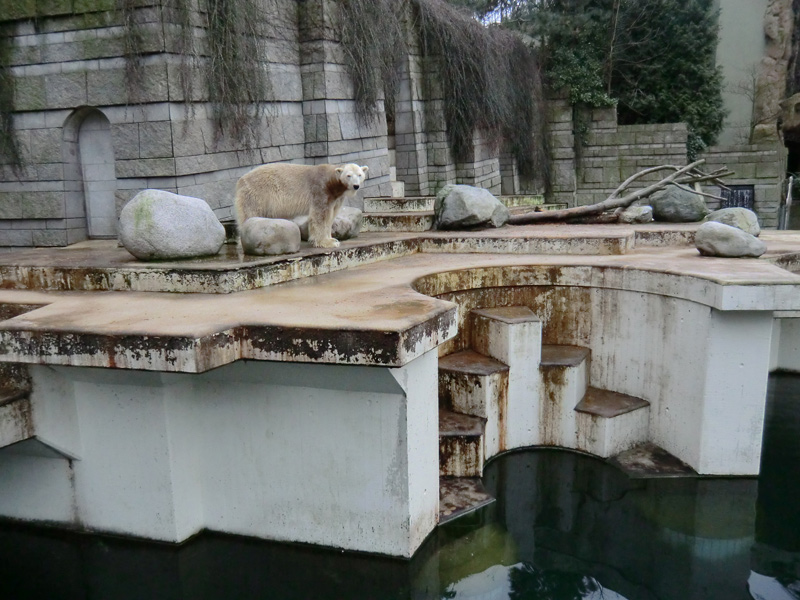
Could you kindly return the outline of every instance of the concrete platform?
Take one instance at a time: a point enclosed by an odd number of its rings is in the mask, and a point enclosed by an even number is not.
[[[231,256],[169,264],[134,261],[126,251],[104,241],[61,250],[29,250],[0,256],[0,306],[40,307],[0,322],[0,361],[187,372],[202,372],[242,358],[342,364],[401,366],[456,335],[456,305],[431,297],[471,288],[549,285],[624,290],[685,299],[720,310],[800,311],[800,277],[774,264],[800,250],[800,235],[781,232],[763,233],[771,251],[761,260],[703,258],[691,247],[629,249],[625,255],[454,253],[429,252],[426,242],[453,240],[445,235],[418,238],[377,235],[346,243],[341,251],[307,249],[294,258],[251,259]],[[227,294],[183,293],[108,293],[64,291],[75,283],[103,280],[102,292],[117,282],[134,282],[133,271],[143,277],[154,274],[162,288],[172,280],[180,290],[189,278],[203,292],[210,288],[197,283],[206,276],[216,289],[234,279],[233,288],[250,287],[258,278],[246,270],[285,264],[293,259],[295,268],[282,271],[275,284]],[[543,229],[540,241],[584,241],[587,227],[594,240],[634,239],[637,230],[625,228],[555,226]],[[478,248],[489,242],[528,241],[539,227],[460,235]],[[362,256],[347,270],[337,255],[350,255],[354,250]],[[324,259],[342,271],[314,276]],[[48,271],[62,274],[54,279],[46,276]]]
[[[763,232],[769,251],[762,259],[706,259],[688,244],[696,226],[553,226],[507,227],[489,232],[402,234],[366,234],[334,251],[305,248],[296,255],[274,258],[243,258],[233,246],[216,258],[176,263],[140,263],[113,243],[95,242],[58,250],[30,250],[0,254],[0,364],[27,364],[31,382],[29,439],[0,449],[0,516],[176,542],[204,529],[409,557],[435,526],[439,515],[437,382],[439,356],[465,349],[470,311],[497,313],[496,307],[526,307],[538,339],[506,332],[503,363],[510,366],[509,410],[535,414],[538,373],[524,386],[517,380],[544,343],[590,348],[592,386],[649,401],[648,440],[704,475],[752,475],[758,472],[767,373],[771,367],[797,363],[789,356],[800,344],[800,275],[800,235],[793,232]],[[506,450],[529,446],[538,434],[528,426],[508,433]],[[518,325],[497,320],[498,331]]]

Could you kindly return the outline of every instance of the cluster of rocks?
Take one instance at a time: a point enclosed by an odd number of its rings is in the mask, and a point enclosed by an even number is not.
[[[723,257],[760,257],[766,250],[766,244],[757,237],[760,233],[760,228],[757,217],[752,211],[744,208],[733,207],[719,210],[709,214],[705,222],[699,227],[695,235],[695,244],[701,255]]]
[[[141,260],[171,260],[195,258],[214,255],[219,252],[226,238],[225,228],[205,201],[194,197],[179,195],[161,190],[149,189],[138,193],[122,210],[119,221],[119,237],[122,244],[132,255]],[[299,252],[301,241],[308,240],[308,216],[303,216],[291,221],[282,219],[250,218],[244,223],[239,232],[244,254],[264,256]],[[337,215],[332,228],[332,236],[340,241],[358,236],[361,228],[362,213],[358,208],[343,207]]]
[[[701,255],[723,257],[759,257],[766,251],[766,244],[758,238],[760,228],[756,214],[748,209],[739,207],[726,208],[712,212],[708,210],[702,196],[679,187],[670,187],[652,195],[648,201],[651,208],[653,217],[657,221],[678,223],[705,221],[698,229],[695,236],[695,244]]]

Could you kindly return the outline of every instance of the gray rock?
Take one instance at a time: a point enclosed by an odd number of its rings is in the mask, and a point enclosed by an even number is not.
[[[363,217],[362,211],[355,207],[343,206],[337,214],[332,225],[332,237],[340,241],[355,238],[360,233]],[[308,215],[296,217],[292,220],[299,227],[303,241],[308,241]]]
[[[137,194],[122,209],[119,221],[119,238],[125,248],[138,259],[147,260],[191,258],[217,254],[225,240],[225,229],[207,203],[201,199],[149,188]]]
[[[619,222],[628,224],[639,223],[648,223],[653,221],[653,210],[651,206],[630,206],[619,214]]]
[[[737,228],[717,222],[706,222],[699,227],[695,235],[695,244],[701,255],[723,257],[760,257],[766,250],[766,244],[754,236]]]
[[[338,240],[346,240],[356,237],[360,232],[362,221],[362,211],[357,208],[349,206],[343,206],[340,210],[334,220],[332,227],[332,237]]]
[[[702,196],[674,186],[669,187],[652,195],[649,202],[653,209],[653,216],[656,221],[671,222],[697,222],[702,220],[709,212]]]
[[[461,229],[477,227],[502,227],[509,220],[509,212],[506,206],[491,194],[488,190],[465,185],[447,185],[438,192],[434,208],[436,229]]]
[[[288,220],[253,217],[246,220],[240,231],[240,239],[244,253],[250,255],[273,255],[299,252],[301,240],[300,230],[296,223]]]
[[[725,224],[742,230],[754,236],[758,236],[761,230],[758,221],[757,215],[751,210],[741,207],[732,207],[718,210],[711,213],[707,216],[706,220]]]

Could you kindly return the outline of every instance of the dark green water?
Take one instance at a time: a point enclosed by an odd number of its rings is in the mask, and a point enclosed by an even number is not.
[[[252,599],[431,599],[620,600],[798,600],[800,591],[800,376],[778,375],[771,377],[761,476],[757,479],[691,479],[631,480],[601,461],[561,451],[530,451],[511,454],[494,461],[486,470],[486,484],[499,499],[493,506],[438,530],[410,563],[211,534],[204,535],[179,548],[0,524],[0,598],[20,600],[96,599],[221,600]]]

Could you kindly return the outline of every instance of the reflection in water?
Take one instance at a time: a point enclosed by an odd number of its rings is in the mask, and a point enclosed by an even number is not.
[[[411,562],[355,555],[207,533],[179,548],[98,536],[76,535],[12,525],[0,525],[0,600],[83,599],[233,600],[370,599],[657,600],[800,600],[800,475],[800,376],[777,375],[771,378],[762,471],[759,479],[682,479],[632,480],[604,462],[572,453],[546,450],[510,454],[494,461],[486,470],[486,485],[499,498],[495,504],[438,530]]]

